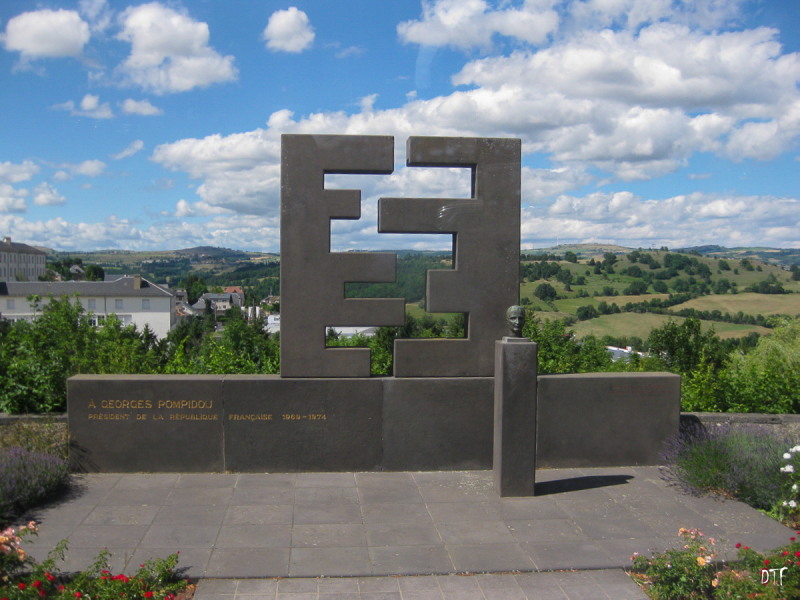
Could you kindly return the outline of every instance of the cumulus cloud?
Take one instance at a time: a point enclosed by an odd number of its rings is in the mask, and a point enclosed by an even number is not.
[[[126,9],[120,17],[122,29],[117,38],[131,43],[131,53],[119,67],[119,71],[125,83],[159,94],[182,92],[196,88],[235,80],[238,75],[232,56],[222,56],[209,45],[210,35],[208,24],[194,20],[185,14],[164,6],[157,1]]]
[[[464,49],[477,46],[490,46],[493,35],[497,34],[535,45],[545,42],[550,34],[554,33],[558,27],[559,21],[558,13],[545,2],[526,2],[522,8],[510,7],[492,8],[483,0],[438,0],[423,2],[423,15],[421,19],[403,22],[396,28],[403,42],[431,46],[452,46]]]
[[[209,206],[251,214],[275,213],[277,193],[280,179],[280,138],[277,132],[258,129],[246,133],[223,136],[216,134],[200,139],[186,139],[158,146],[153,153],[152,159],[170,169],[187,172],[191,177],[205,180],[197,189],[198,194]]]
[[[109,103],[101,103],[98,95],[86,94],[78,104],[71,100],[66,102],[54,105],[51,108],[55,110],[63,110],[69,112],[71,116],[86,117],[100,119],[109,119],[114,117],[113,111],[110,107]]]
[[[140,151],[144,148],[144,142],[141,140],[134,140],[124,149],[121,152],[111,155],[112,160],[120,160],[132,156]]]
[[[132,114],[146,116],[153,116],[162,115],[163,111],[154,105],[148,100],[141,100],[125,99],[121,105],[122,112],[125,114]]]
[[[294,53],[298,53],[309,48],[312,44],[315,37],[315,32],[306,13],[293,6],[285,10],[276,11],[270,17],[267,25],[263,31],[262,38],[266,43],[267,48],[274,51],[280,51]]]
[[[66,181],[77,175],[91,177],[97,177],[105,170],[106,164],[99,160],[94,159],[75,164],[64,164],[60,165],[60,170],[55,175],[55,179],[59,181]]]
[[[722,2],[715,0],[580,0],[569,4],[568,16],[573,27],[588,28],[606,28],[614,26],[634,29],[666,19],[708,30],[720,28],[735,23],[740,16],[742,0],[727,0]]]
[[[716,243],[730,246],[745,245],[762,245],[766,242],[783,247],[798,247],[797,228],[800,223],[800,198],[760,196],[735,196],[721,197],[715,194],[695,193],[660,199],[639,197],[629,192],[597,192],[583,196],[561,195],[546,212],[529,207],[523,210],[523,242],[528,245],[552,242],[559,236],[560,241],[599,242],[612,242],[633,247],[678,247],[709,243]]]
[[[42,182],[34,189],[33,196],[34,205],[43,206],[53,206],[60,205],[65,203],[65,198],[50,184],[46,182]]]
[[[224,247],[245,247],[260,250],[275,248],[279,240],[279,228],[276,219],[231,216],[217,217],[207,222],[199,223],[189,223],[177,220],[168,220],[143,228],[127,219],[113,216],[98,222],[72,222],[60,217],[48,220],[31,221],[15,215],[0,213],[0,230],[12,232],[16,239],[25,239],[26,243],[68,250],[102,249],[113,248],[123,249],[182,248],[209,244]],[[3,210],[3,196],[0,188],[0,211]]]
[[[10,162],[0,162],[0,182],[11,183],[17,183],[29,180],[40,171],[40,167],[28,159],[19,164],[15,164]]]
[[[25,199],[28,193],[27,190],[19,190],[8,184],[0,182],[0,213],[23,213],[27,211],[27,206]],[[0,215],[0,222],[2,222],[2,215]]]
[[[92,31],[103,32],[111,25],[112,19],[112,12],[106,0],[80,0],[78,4],[80,13],[84,16],[89,23]]]
[[[11,18],[7,23],[5,33],[0,39],[7,50],[19,52],[24,61],[46,58],[79,57],[90,38],[89,26],[76,11],[60,9],[56,10],[43,9],[38,11],[26,12]]]

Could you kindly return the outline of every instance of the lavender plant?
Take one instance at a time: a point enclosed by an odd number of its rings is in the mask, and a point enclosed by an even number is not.
[[[68,481],[69,471],[66,460],[49,454],[28,451],[18,447],[0,450],[0,521],[40,502],[45,499]]]
[[[787,438],[756,427],[733,428],[727,425],[708,430],[700,426],[685,429],[669,443],[664,456],[665,466],[662,470],[662,477],[695,494],[714,493],[736,498],[758,509],[773,510],[784,498],[784,482],[780,470],[782,463],[781,457],[789,442]]]

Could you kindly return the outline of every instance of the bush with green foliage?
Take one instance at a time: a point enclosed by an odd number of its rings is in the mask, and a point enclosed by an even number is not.
[[[745,354],[732,352],[725,370],[721,375],[725,395],[724,410],[736,412],[800,413],[800,319],[786,319],[782,326],[776,327],[771,335],[759,338],[756,347]]]
[[[795,600],[800,598],[800,532],[786,544],[766,553],[757,552],[737,541],[738,559],[735,563],[723,565],[716,563],[715,538],[706,537],[700,530],[680,528],[679,533],[683,541],[682,547],[671,549],[646,557],[635,553],[631,558],[633,564],[631,576],[653,600],[699,599],[720,600],[754,598],[765,600]]]

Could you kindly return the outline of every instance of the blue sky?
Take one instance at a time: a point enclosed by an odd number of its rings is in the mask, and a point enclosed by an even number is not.
[[[800,247],[800,3],[795,0],[728,1],[616,0],[391,0],[311,0],[286,3],[268,0],[127,2],[114,0],[2,0],[0,18],[0,233],[17,241],[64,250],[126,249],[161,250],[210,245],[257,251],[279,251],[279,161],[281,133],[381,134],[395,136],[397,169],[389,176],[330,177],[328,185],[363,189],[362,220],[335,222],[331,242],[333,249],[449,248],[444,236],[378,234],[374,221],[379,196],[460,196],[468,193],[469,179],[459,170],[404,168],[405,140],[412,135],[519,137],[523,142],[522,241],[524,249],[568,243],[604,242],[643,248],[701,245]]]

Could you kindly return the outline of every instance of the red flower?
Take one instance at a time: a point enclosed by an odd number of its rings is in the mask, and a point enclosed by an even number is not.
[[[42,582],[39,580],[35,580],[32,584],[33,587],[38,589],[39,588],[42,586]]]
[[[81,598],[83,596],[81,592],[80,591],[76,591],[74,594],[74,597],[77,598]]]
[[[24,582],[20,582],[18,585],[18,588],[21,590],[25,590],[27,586]]]
[[[789,552],[788,551],[784,551],[782,554],[782,556],[788,556]]]
[[[795,556],[796,556],[800,557],[800,551],[796,551],[798,552],[795,552]]]
[[[147,591],[144,593],[144,597],[147,598],[152,598],[154,595],[155,594],[151,591]]]
[[[63,591],[65,590],[65,586],[62,584],[57,587],[58,592],[59,591]]]
[[[54,576],[48,572],[45,572],[45,576],[48,580],[49,581],[53,581],[56,579],[55,576]]]
[[[743,550],[744,549],[746,550],[750,548],[747,546],[743,546]]]
[[[766,565],[770,564],[770,561],[767,559],[765,559],[763,564]]]
[[[740,543],[736,543],[735,546],[737,549],[740,548],[741,548],[742,544]]]

